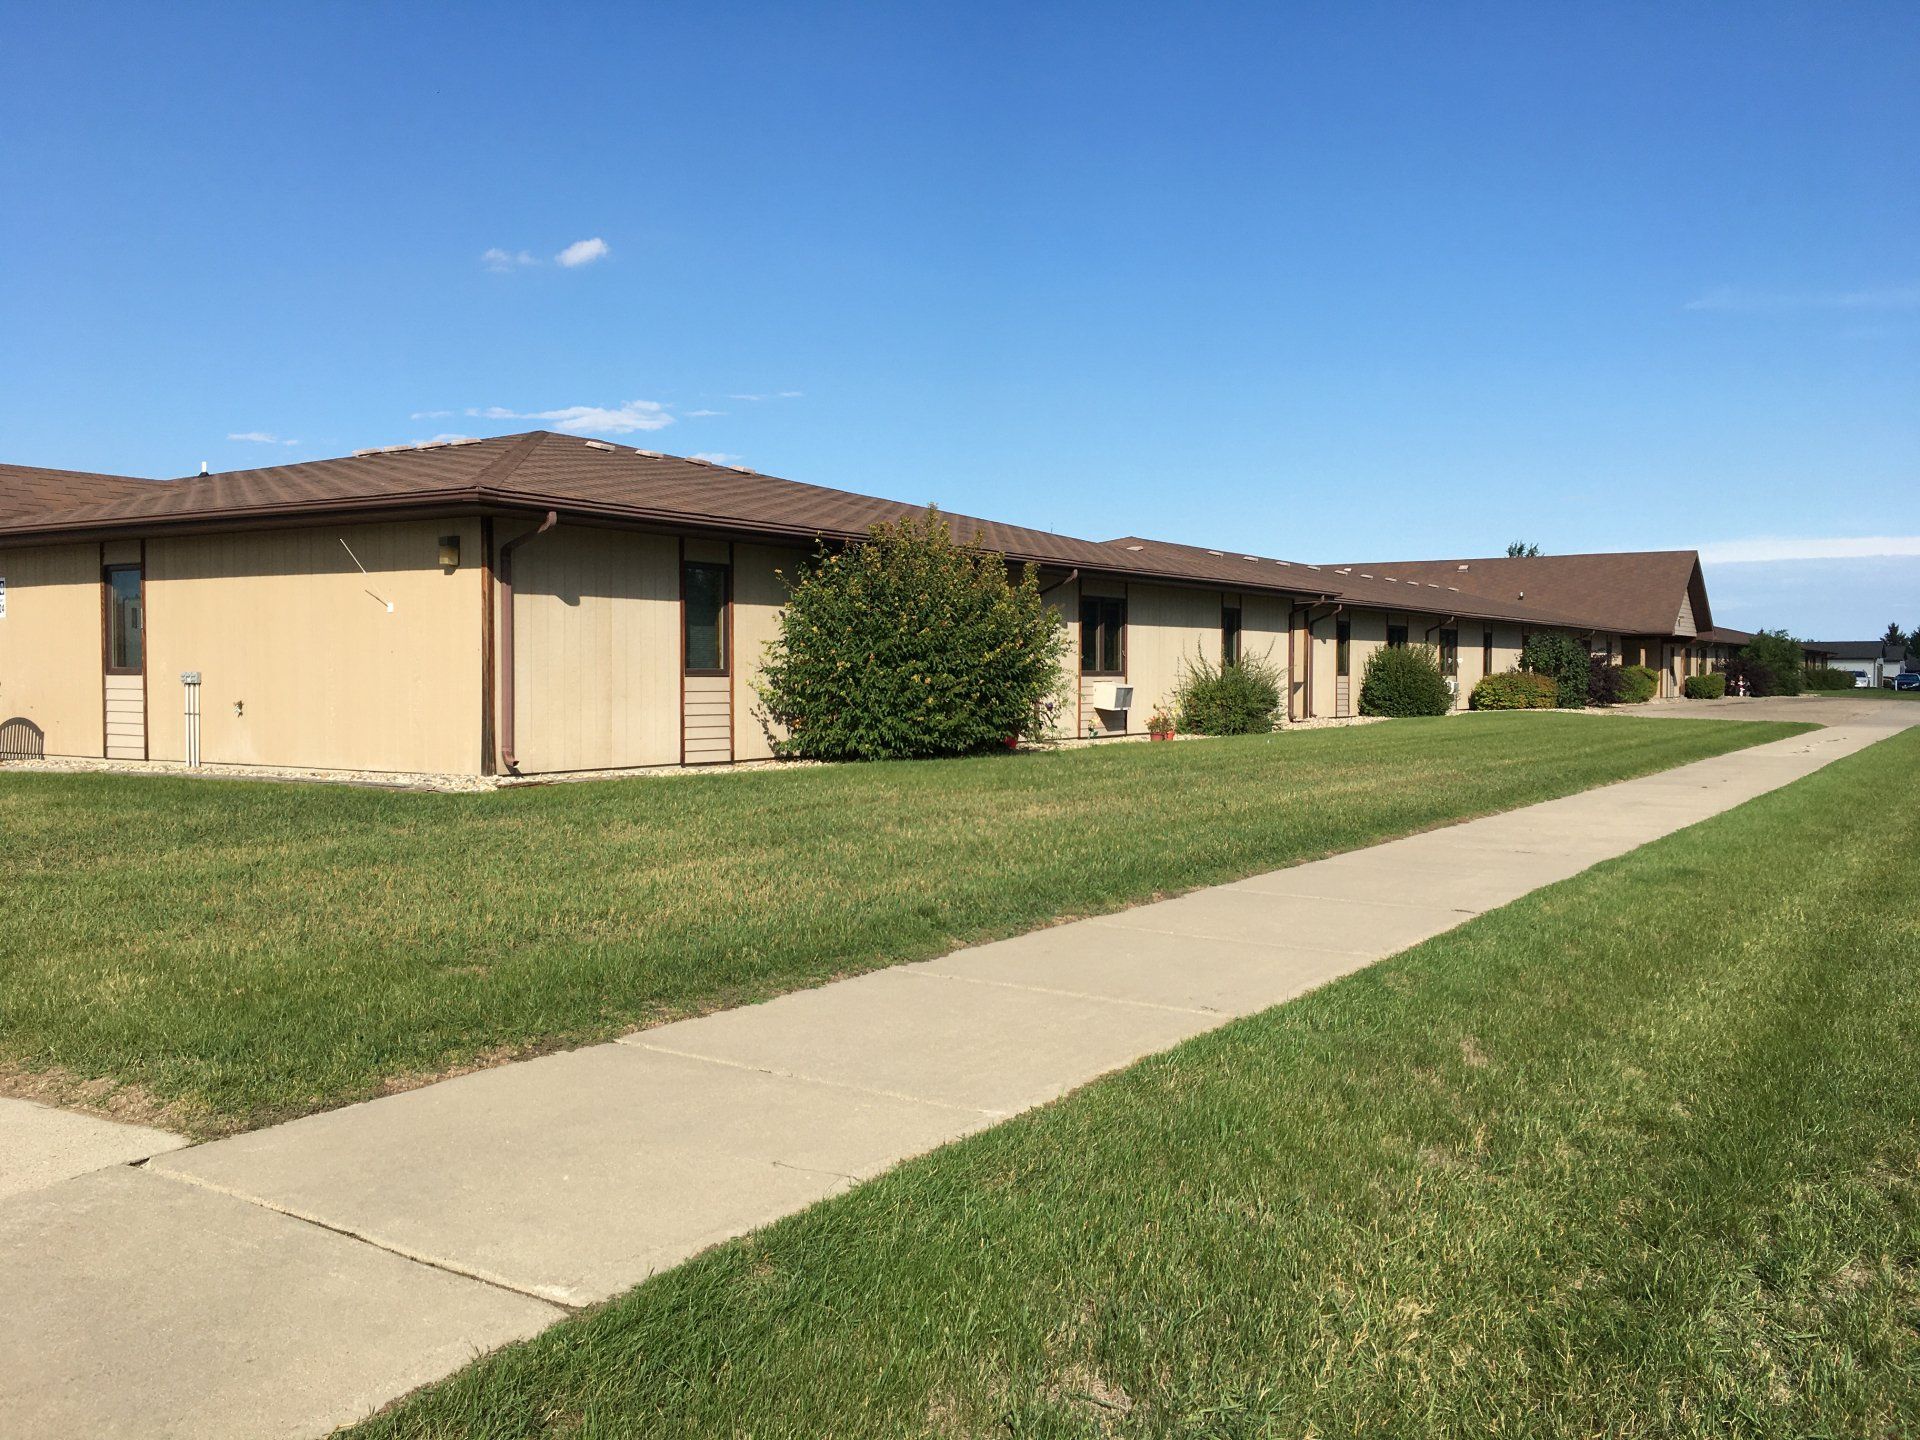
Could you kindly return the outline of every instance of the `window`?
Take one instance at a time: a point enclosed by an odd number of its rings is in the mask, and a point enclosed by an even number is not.
[[[1242,612],[1239,605],[1223,605],[1221,624],[1221,650],[1223,666],[1237,665],[1241,658]]]
[[[730,567],[718,564],[688,563],[683,566],[683,650],[685,673],[689,675],[724,675],[728,673],[728,609],[730,601]]]
[[[1340,677],[1349,677],[1351,672],[1351,620],[1341,619],[1336,621],[1336,675]]]
[[[1388,624],[1386,628],[1386,643],[1389,648],[1396,648],[1405,647],[1408,642],[1408,628],[1405,624],[1398,625]]]
[[[1459,633],[1457,629],[1442,629],[1439,633],[1439,652],[1440,664],[1443,675],[1449,677],[1457,677],[1458,671]]]
[[[1494,673],[1494,633],[1490,627],[1483,629],[1482,658],[1482,669],[1483,675],[1490,675]]]
[[[107,645],[106,668],[109,673],[138,674],[143,670],[144,632],[142,572],[137,566],[108,567],[105,574],[107,597]]]
[[[1081,601],[1081,670],[1084,675],[1121,675],[1125,673],[1125,649],[1126,601],[1120,598],[1087,596]]]

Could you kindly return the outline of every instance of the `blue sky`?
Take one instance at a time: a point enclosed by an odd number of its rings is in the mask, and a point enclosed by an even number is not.
[[[1489,553],[1522,536],[1553,550],[1702,547],[1724,622],[1843,636],[1920,618],[1920,6],[1723,5],[899,6],[15,7],[0,45],[0,457],[17,462],[155,474],[234,468],[451,434],[559,427],[1098,538],[1132,532],[1316,560]]]

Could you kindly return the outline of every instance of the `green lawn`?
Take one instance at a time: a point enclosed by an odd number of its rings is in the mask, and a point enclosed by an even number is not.
[[[1248,738],[928,763],[835,767],[561,786],[462,796],[144,777],[0,774],[0,1082],[68,1096],[92,1080],[176,1125],[207,1135],[362,1098],[414,1077],[581,1041],[1030,928],[1059,915],[1094,912],[1769,740],[1805,727],[1705,721],[1650,723],[1551,715],[1488,716]]]
[[[1920,1434],[1920,910],[1912,902],[1920,813],[1886,801],[1888,780],[1920,765],[1920,731],[1909,730],[1798,784],[1548,889],[1310,996],[1203,1037],[703,1257],[582,1318],[483,1362],[355,1431],[358,1438],[620,1436],[1844,1437]]]

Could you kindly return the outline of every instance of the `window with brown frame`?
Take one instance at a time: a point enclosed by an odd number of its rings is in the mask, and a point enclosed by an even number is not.
[[[106,607],[106,671],[110,674],[132,675],[143,673],[144,651],[143,577],[139,566],[109,566],[104,572]]]
[[[1241,657],[1242,623],[1242,609],[1237,605],[1223,605],[1221,623],[1221,650],[1223,667],[1239,664]]]
[[[1397,625],[1389,623],[1386,628],[1386,645],[1390,648],[1401,648],[1406,646],[1408,642],[1408,626],[1404,624]]]
[[[1087,675],[1124,675],[1126,662],[1125,638],[1126,620],[1126,603],[1123,598],[1086,596],[1081,600],[1081,672]]]
[[[1443,676],[1458,677],[1459,633],[1457,629],[1447,628],[1439,631],[1439,659]]]
[[[1336,676],[1341,677],[1349,677],[1351,672],[1351,620],[1339,619],[1336,623],[1335,639],[1336,647]]]
[[[1493,675],[1495,645],[1494,638],[1494,632],[1489,628],[1484,628],[1483,633],[1483,654],[1482,661],[1483,675]]]
[[[728,565],[690,562],[683,565],[683,654],[686,674],[690,676],[722,676],[729,673],[728,639],[731,571]]]

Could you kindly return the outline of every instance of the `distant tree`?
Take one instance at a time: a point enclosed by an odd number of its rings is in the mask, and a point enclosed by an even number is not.
[[[1540,556],[1541,551],[1537,544],[1516,541],[1509,543],[1506,553],[1508,558],[1528,558]]]
[[[1909,637],[1897,623],[1889,623],[1885,633],[1882,638],[1882,643],[1887,645],[1904,646],[1910,643]]]

